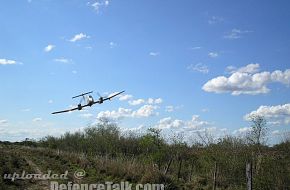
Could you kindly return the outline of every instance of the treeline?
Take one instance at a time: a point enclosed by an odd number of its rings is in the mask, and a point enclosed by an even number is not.
[[[121,180],[125,176],[128,181],[128,175],[132,175],[131,181],[138,182],[165,183],[169,189],[212,189],[213,183],[213,175],[216,174],[216,178],[215,182],[218,189],[245,189],[246,185],[246,163],[252,163],[253,167],[253,181],[254,189],[290,189],[290,141],[286,141],[271,147],[265,145],[265,139],[267,132],[266,122],[263,117],[256,116],[252,118],[251,131],[244,137],[227,136],[214,141],[210,141],[207,134],[199,134],[200,141],[205,143],[197,143],[190,145],[183,141],[182,138],[174,138],[170,143],[162,137],[160,130],[152,128],[148,130],[147,134],[139,135],[132,132],[127,134],[122,134],[118,126],[107,121],[103,121],[96,125],[74,133],[66,133],[60,137],[49,136],[39,141],[37,146],[68,152],[75,153],[83,157],[90,158],[96,158],[107,160],[104,164],[112,163],[114,160],[115,167],[122,167],[122,163],[126,163],[126,169],[127,175],[120,175],[117,170],[109,174]],[[130,164],[134,165],[136,167],[130,167]]]

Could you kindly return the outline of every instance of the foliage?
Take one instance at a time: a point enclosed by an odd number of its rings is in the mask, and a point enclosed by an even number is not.
[[[265,119],[257,117],[253,121],[252,132],[245,138],[226,136],[214,141],[205,141],[203,146],[197,143],[190,146],[184,141],[182,137],[174,137],[170,143],[163,138],[160,130],[150,128],[146,134],[142,135],[131,133],[123,135],[116,124],[104,121],[94,126],[89,127],[83,130],[72,133],[66,133],[59,137],[48,136],[37,142],[27,143],[9,143],[5,142],[0,145],[7,151],[11,153],[10,156],[0,155],[0,164],[6,167],[1,168],[0,172],[11,172],[15,170],[20,170],[28,166],[23,156],[30,159],[35,163],[40,166],[43,171],[52,170],[56,172],[61,173],[67,170],[71,173],[80,168],[86,171],[87,175],[84,181],[90,183],[103,182],[107,180],[111,180],[116,182],[123,181],[129,181],[134,184],[139,183],[164,183],[167,189],[212,189],[213,179],[213,173],[215,169],[215,162],[217,165],[217,177],[216,179],[217,189],[245,189],[246,185],[245,167],[250,161],[253,165],[253,181],[255,189],[289,189],[290,185],[290,146],[289,141],[285,141],[270,148],[264,144],[264,139],[266,124]],[[12,152],[17,152],[22,155],[15,159]],[[7,187],[7,183],[0,180],[1,187]]]

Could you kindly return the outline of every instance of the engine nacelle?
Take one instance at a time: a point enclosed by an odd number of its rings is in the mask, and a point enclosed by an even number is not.
[[[81,110],[82,108],[81,104],[78,104],[78,110]]]

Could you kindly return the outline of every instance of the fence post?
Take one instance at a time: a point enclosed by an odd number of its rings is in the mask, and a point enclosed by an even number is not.
[[[246,170],[247,184],[247,190],[252,190],[252,164],[251,163],[247,163],[246,166]]]
[[[213,190],[216,190],[216,185],[217,171],[217,162],[215,162],[215,165],[213,177]]]

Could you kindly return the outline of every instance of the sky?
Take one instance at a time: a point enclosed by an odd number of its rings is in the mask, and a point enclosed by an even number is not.
[[[0,11],[0,105],[0,140],[19,141],[26,138],[39,139],[48,135],[58,136],[67,131],[73,132],[94,124],[101,118],[105,117],[116,122],[122,131],[143,131],[150,127],[161,129],[168,135],[180,133],[189,136],[206,131],[216,136],[229,135],[243,136],[249,131],[251,124],[249,120],[251,114],[261,115],[267,120],[269,131],[268,137],[270,143],[278,142],[285,132],[289,131],[290,121],[290,39],[289,35],[290,31],[290,1],[264,1],[196,0],[168,1],[144,0],[140,1],[130,0],[119,1],[115,0],[63,0],[11,0],[1,2]],[[126,92],[110,101],[79,111],[55,115],[50,113],[76,106],[80,101],[70,97],[89,91],[94,91],[93,95],[96,100],[99,94],[105,96],[122,90]]]

